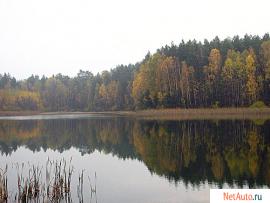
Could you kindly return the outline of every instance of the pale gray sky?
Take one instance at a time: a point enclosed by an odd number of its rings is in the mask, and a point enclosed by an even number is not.
[[[246,33],[262,35],[270,30],[270,5],[269,0],[185,0],[135,0],[131,1],[127,0],[0,0],[0,73],[9,72],[17,78],[23,79],[33,74],[50,76],[59,72],[73,77],[80,69],[89,70],[94,73],[114,67],[118,64],[134,63],[143,59],[148,51],[152,52],[164,45],[169,44],[173,41],[177,44],[182,40],[195,39],[200,40],[214,38],[217,34],[221,39],[238,35],[242,36]]]

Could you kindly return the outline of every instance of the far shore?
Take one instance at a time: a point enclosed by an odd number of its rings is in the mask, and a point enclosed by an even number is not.
[[[132,112],[127,111],[119,112],[119,115],[133,116],[145,119],[151,119],[174,120],[182,120],[205,119],[270,119],[270,108],[209,108],[187,109],[182,109],[178,108],[176,109],[156,109],[137,111],[130,111]]]
[[[173,108],[169,109],[155,109],[132,111],[117,111],[95,112],[50,112],[28,111],[0,111],[0,116],[20,116],[43,115],[57,115],[62,114],[60,115],[79,114],[89,114],[109,116],[123,116],[136,118],[143,119],[152,119],[173,120],[177,120],[200,119],[270,119],[270,108],[206,108],[190,109]]]

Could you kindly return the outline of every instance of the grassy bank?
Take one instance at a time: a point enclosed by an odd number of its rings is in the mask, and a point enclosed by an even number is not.
[[[38,115],[42,112],[36,111],[0,111],[0,116],[27,116],[34,115]]]
[[[157,119],[174,120],[201,119],[270,119],[270,108],[264,108],[210,108],[188,109],[173,108],[171,109],[153,109],[149,110],[129,111],[117,111],[95,112],[46,112],[26,111],[28,112],[20,111],[16,112],[10,111],[0,111],[0,116],[15,116],[42,115],[56,115],[63,114],[61,115],[70,114],[91,114],[113,116],[124,116],[137,118],[150,119]]]
[[[156,109],[136,111],[125,111],[113,112],[115,114],[123,116],[133,116],[138,118],[151,119],[179,120],[180,119],[184,120],[191,119],[270,119],[270,108],[211,108],[189,109],[182,109],[176,108],[178,109]]]

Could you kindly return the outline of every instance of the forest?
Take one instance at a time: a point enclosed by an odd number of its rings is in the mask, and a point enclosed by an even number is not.
[[[261,37],[256,35],[246,35],[242,38],[238,36],[221,40],[217,37],[210,41],[199,42],[195,40],[183,41],[177,45],[173,43],[160,48],[154,53],[148,53],[143,60],[135,64],[120,65],[108,71],[104,71],[95,75],[88,71],[80,70],[76,77],[65,76],[60,73],[50,77],[33,75],[23,80],[18,80],[8,73],[0,73],[0,111],[98,111],[121,110],[130,110],[156,108],[187,108],[248,107],[257,103],[270,105],[270,37],[268,33]]]

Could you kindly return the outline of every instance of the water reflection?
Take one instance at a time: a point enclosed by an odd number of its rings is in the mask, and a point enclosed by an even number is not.
[[[37,120],[0,120],[0,149],[2,154],[11,154],[20,147],[24,146],[35,152],[51,149],[61,152],[68,150],[72,147],[79,149],[82,154],[91,153],[96,150],[115,155],[124,160],[128,158],[142,160],[147,167],[149,171],[160,176],[166,177],[169,181],[177,183],[182,180],[186,185],[190,184],[195,186],[205,182],[215,183],[221,187],[226,183],[230,185],[236,184],[240,187],[247,185],[250,187],[266,186],[270,187],[270,125],[269,121],[228,120],[216,121],[153,121],[137,120],[122,118],[95,118],[85,119]]]

